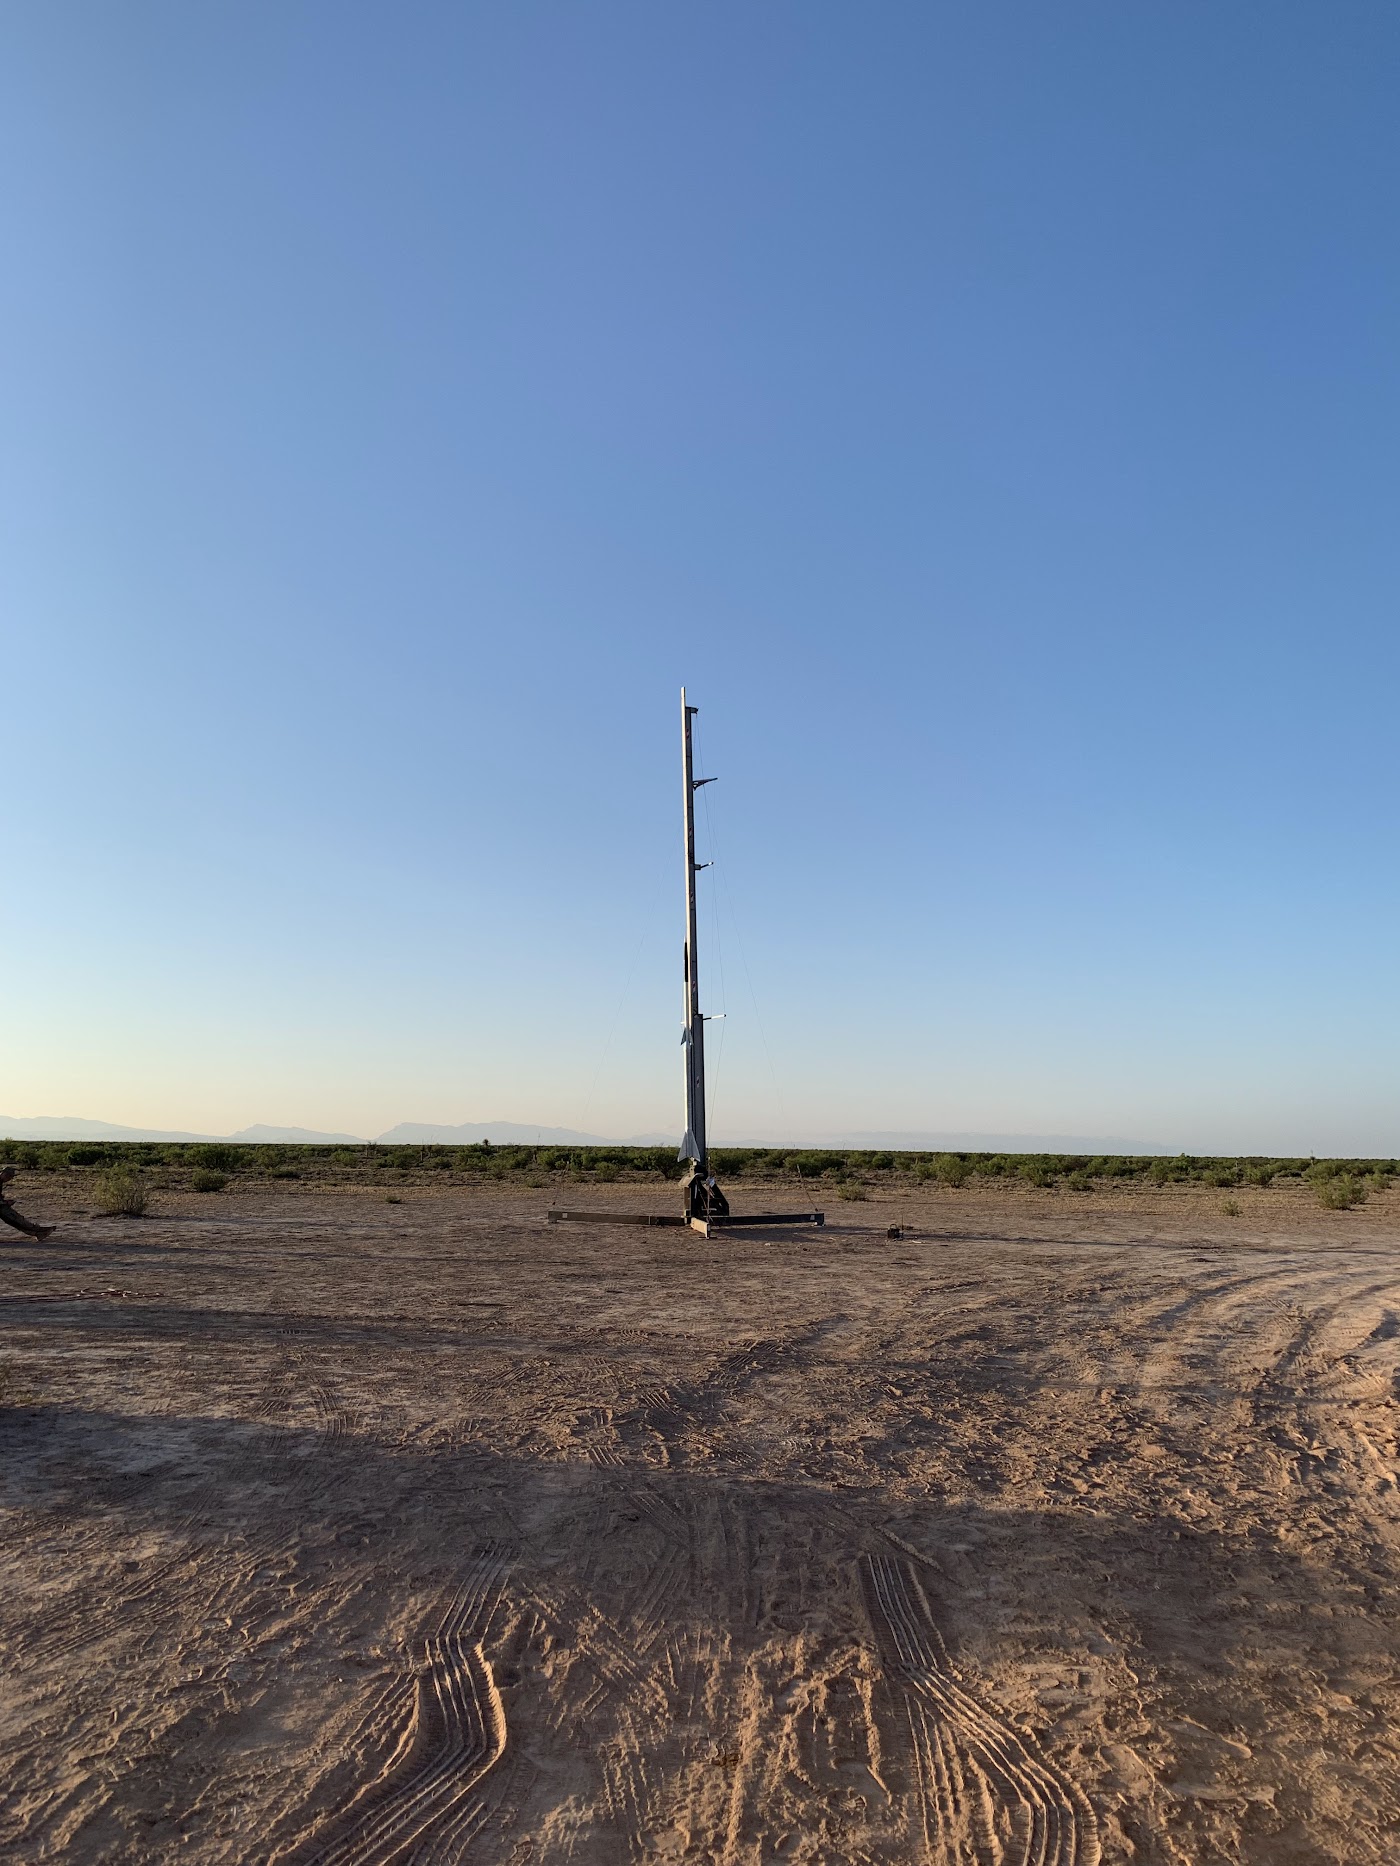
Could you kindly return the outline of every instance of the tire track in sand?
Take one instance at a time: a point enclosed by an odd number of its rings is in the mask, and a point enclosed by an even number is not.
[[[963,1688],[952,1666],[910,1564],[894,1557],[862,1557],[861,1575],[869,1616],[889,1669],[904,1686],[918,1772],[928,1859],[950,1866],[971,1856],[982,1866],[1098,1866],[1100,1848],[1095,1816],[1083,1792],[1042,1755],[1033,1741]]]
[[[409,1720],[394,1743],[394,1731],[384,1732],[384,1747],[394,1746],[380,1774],[359,1789],[347,1808],[318,1831],[274,1858],[301,1866],[389,1866],[412,1860],[452,1861],[487,1817],[487,1807],[474,1790],[506,1751],[505,1710],[480,1638],[500,1598],[505,1561],[501,1549],[490,1544],[480,1554],[444,1614],[436,1632],[425,1639],[417,1658],[414,1698]],[[399,1700],[388,1693],[377,1702],[384,1715],[392,1716]]]

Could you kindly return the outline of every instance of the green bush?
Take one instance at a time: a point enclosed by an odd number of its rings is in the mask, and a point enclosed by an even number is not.
[[[1077,1193],[1085,1193],[1094,1191],[1094,1183],[1087,1171],[1077,1170],[1068,1175],[1065,1182],[1067,1188]]]
[[[1159,1185],[1181,1182],[1189,1182],[1194,1176],[1195,1163],[1188,1155],[1179,1155],[1171,1158],[1159,1156],[1153,1159],[1148,1171],[1153,1182]]]
[[[1217,1188],[1225,1188],[1238,1184],[1238,1176],[1235,1168],[1221,1164],[1207,1169],[1203,1175],[1204,1183]]]
[[[226,1172],[233,1172],[240,1163],[240,1150],[235,1144],[213,1143],[191,1147],[189,1155],[191,1163],[197,1167]]]
[[[741,1148],[721,1148],[712,1150],[710,1158],[713,1171],[720,1177],[735,1177],[744,1175],[754,1157],[753,1150]]]
[[[956,1154],[939,1154],[934,1162],[937,1178],[942,1184],[955,1188],[963,1186],[970,1174],[966,1161]]]
[[[1020,1168],[1020,1177],[1032,1186],[1043,1188],[1053,1185],[1055,1176],[1049,1167],[1042,1162],[1031,1160],[1023,1163]]]
[[[104,1148],[89,1144],[71,1145],[67,1150],[67,1163],[74,1166],[82,1167],[97,1164],[104,1158]]]
[[[1316,1178],[1315,1182],[1319,1203],[1326,1209],[1345,1210],[1364,1203],[1368,1195],[1365,1185],[1347,1173]]]
[[[610,1161],[602,1160],[592,1168],[592,1176],[594,1180],[608,1183],[616,1181],[619,1175],[617,1166]]]
[[[117,1167],[108,1172],[99,1180],[95,1189],[99,1210],[109,1215],[142,1216],[147,1209],[147,1190],[144,1182],[136,1173],[125,1167]]]
[[[192,1189],[198,1193],[219,1193],[228,1185],[228,1176],[211,1168],[201,1167],[196,1170],[192,1177]]]
[[[857,1202],[866,1200],[867,1196],[865,1188],[858,1181],[847,1179],[839,1182],[837,1187],[838,1197],[845,1201]]]

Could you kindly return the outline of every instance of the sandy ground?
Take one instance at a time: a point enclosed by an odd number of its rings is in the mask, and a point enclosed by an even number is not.
[[[314,1195],[292,1187],[243,1197],[171,1195],[144,1221],[71,1215],[48,1246],[6,1241],[0,1302],[0,1579],[6,1769],[0,1848],[6,1861],[123,1862],[739,1862],[1394,1862],[1400,1855],[1399,1191],[1353,1213],[1323,1213],[1300,1192],[1243,1193],[1237,1219],[1200,1188],[1128,1196],[936,1191],[829,1207],[828,1229],[708,1241],[683,1231],[547,1226],[545,1191]],[[668,1207],[676,1195],[610,1189],[587,1202]]]

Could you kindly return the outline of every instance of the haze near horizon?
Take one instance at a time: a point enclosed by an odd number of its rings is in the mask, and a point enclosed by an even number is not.
[[[13,7],[0,24],[0,141],[7,159],[10,289],[0,300],[6,726],[6,1017],[0,1107],[209,1134],[274,1123],[352,1134],[489,1115],[607,1135],[678,1126],[681,939],[677,687],[701,706],[704,981],[711,1026],[712,1136],[889,1131],[1137,1135],[1200,1152],[1391,1154],[1400,1146],[1393,960],[1397,413],[1396,110],[1400,21],[1391,8],[972,9],[617,5],[177,7]]]

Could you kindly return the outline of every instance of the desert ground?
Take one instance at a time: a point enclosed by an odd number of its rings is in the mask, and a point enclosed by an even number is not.
[[[1242,1191],[1236,1217],[1202,1186],[1110,1193],[935,1187],[829,1206],[827,1228],[705,1239],[682,1230],[547,1224],[548,1191],[490,1188],[377,1194],[282,1187],[205,1198],[166,1192],[139,1221],[24,1198],[62,1228],[47,1245],[6,1234],[0,1266],[0,1571],[6,1770],[0,1849],[8,1862],[512,1863],[725,1862],[1190,1862],[1392,1862],[1400,1857],[1400,1444],[1400,1190],[1334,1213],[1300,1190]],[[595,1209],[639,1205],[616,1186],[582,1195]],[[744,1190],[747,1209],[792,1201],[777,1188]]]

